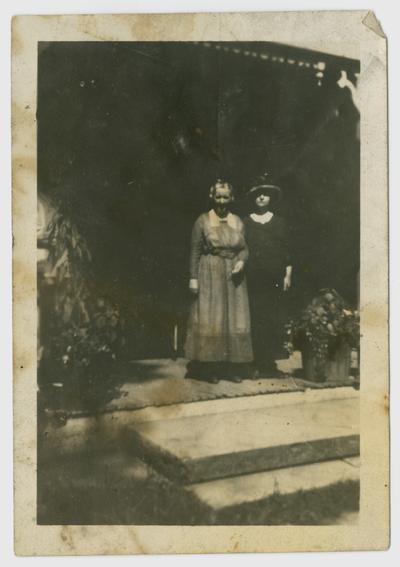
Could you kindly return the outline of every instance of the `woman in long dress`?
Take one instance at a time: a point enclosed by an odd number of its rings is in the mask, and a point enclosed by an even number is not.
[[[250,314],[244,269],[248,256],[243,224],[240,218],[229,211],[234,198],[232,186],[226,182],[219,181],[210,188],[210,196],[213,209],[197,218],[192,231],[189,287],[194,297],[189,317],[185,350],[186,356],[191,362],[189,369],[190,376],[203,378],[215,383],[222,377],[238,382],[249,373],[248,363],[253,359],[250,329]]]
[[[263,183],[258,183],[248,191],[248,196],[252,204],[252,213],[244,219],[244,223],[250,256],[247,268],[247,272],[252,328],[252,339],[256,371],[262,376],[278,377],[279,373],[276,362],[283,348],[283,319],[285,293],[290,289],[292,276],[292,263],[290,251],[290,242],[288,226],[283,218],[273,213],[271,209],[279,199],[281,192],[280,188],[275,185]]]

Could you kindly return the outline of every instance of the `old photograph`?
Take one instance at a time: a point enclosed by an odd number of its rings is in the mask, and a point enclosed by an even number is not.
[[[268,42],[139,42],[55,42],[38,44],[38,314],[38,522],[49,524],[211,524],[319,524],[357,521],[359,493],[359,429],[358,418],[359,350],[358,294],[360,209],[359,111],[356,98],[359,61]],[[104,446],[102,430],[85,435],[85,423],[105,412],[121,424],[111,444]],[[61,433],[79,418],[79,447],[64,448]],[[48,445],[55,426],[60,443]],[[143,408],[155,408],[148,419]]]
[[[34,53],[36,99],[34,105],[36,145],[35,201],[36,307],[35,390],[36,450],[35,510],[37,526],[329,526],[359,529],[363,471],[361,404],[368,380],[363,342],[363,287],[368,283],[363,270],[362,201],[363,103],[361,83],[364,69],[361,43],[310,47],[310,42],[228,38],[110,39],[49,38],[42,34]]]

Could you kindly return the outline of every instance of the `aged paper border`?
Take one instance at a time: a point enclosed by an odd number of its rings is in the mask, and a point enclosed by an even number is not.
[[[386,40],[373,14],[366,11],[326,12],[103,15],[69,16],[17,16],[12,21],[12,146],[13,224],[14,416],[15,550],[18,555],[84,555],[97,554],[316,551],[386,549],[389,544],[388,314],[387,145]],[[36,526],[36,120],[37,41],[122,41],[167,40],[274,41],[342,54],[359,53],[361,60],[361,314],[362,331],[361,360],[361,501],[360,520],[358,526],[217,526],[209,527],[163,526]]]

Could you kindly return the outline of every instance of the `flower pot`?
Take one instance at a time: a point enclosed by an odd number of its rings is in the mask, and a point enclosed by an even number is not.
[[[329,355],[326,361],[322,366],[322,368],[318,369],[316,357],[312,353],[310,345],[306,344],[301,348],[302,356],[302,361],[304,373],[304,378],[309,381],[318,382],[341,382],[345,381],[349,378],[351,361],[351,348],[346,341],[339,341],[329,349]]]

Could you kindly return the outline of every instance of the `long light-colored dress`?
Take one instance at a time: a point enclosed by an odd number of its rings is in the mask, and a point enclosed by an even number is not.
[[[238,260],[247,261],[248,252],[245,240],[243,223],[239,217],[231,213],[221,220],[213,209],[211,211],[200,216],[195,223],[192,231],[190,277],[198,280],[199,292],[191,306],[188,324],[185,352],[188,359],[203,362],[230,362],[239,363],[252,361],[253,357],[251,342],[249,305],[246,282],[243,274],[232,277],[231,273]]]

